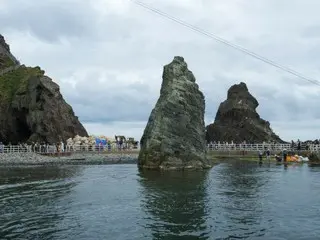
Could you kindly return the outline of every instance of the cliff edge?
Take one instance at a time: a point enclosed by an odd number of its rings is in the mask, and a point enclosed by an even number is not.
[[[12,143],[38,141],[42,141],[50,143],[55,143],[61,140],[65,140],[76,135],[88,136],[87,132],[75,115],[71,106],[67,104],[60,92],[59,86],[48,77],[40,67],[28,67],[24,65],[20,65],[19,61],[11,54],[9,46],[5,41],[2,35],[0,35],[0,129],[0,141],[7,143]]]

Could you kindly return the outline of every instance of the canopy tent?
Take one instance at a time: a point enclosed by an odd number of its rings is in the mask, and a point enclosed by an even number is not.
[[[104,146],[107,145],[107,139],[105,139],[95,138],[96,145],[100,145],[100,144]]]

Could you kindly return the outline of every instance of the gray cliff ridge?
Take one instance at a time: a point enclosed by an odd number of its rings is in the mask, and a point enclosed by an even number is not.
[[[174,57],[173,61],[164,67],[162,84],[159,98],[149,118],[148,122],[141,139],[141,148],[138,160],[138,164],[139,168],[156,169],[201,169],[211,167],[206,157],[205,128],[204,118],[205,104],[204,96],[196,83],[196,80],[192,72],[188,69],[187,64],[182,57]]]
[[[236,143],[240,143],[244,141],[254,143],[261,143],[266,141],[284,142],[272,130],[269,122],[262,119],[256,111],[259,104],[255,97],[251,95],[245,83],[241,82],[240,84],[236,84],[230,87],[228,91],[227,98],[224,102],[221,103],[217,112],[214,123],[207,126],[206,129],[206,140],[209,142],[218,141],[223,142],[225,141],[229,142],[233,141]]]
[[[15,57],[11,54],[9,46],[5,42],[4,38],[0,34],[0,130],[0,141],[6,143],[31,142],[42,141],[50,143],[56,143],[61,140],[65,140],[76,135],[84,136],[88,136],[87,132],[75,115],[71,106],[67,104],[60,92],[59,86],[43,73],[45,72],[38,67],[27,67],[19,63]]]

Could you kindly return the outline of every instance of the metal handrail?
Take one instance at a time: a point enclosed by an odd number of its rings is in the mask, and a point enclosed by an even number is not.
[[[295,151],[299,150],[297,146],[293,146],[290,144],[273,144],[264,143],[260,144],[207,144],[208,150],[215,151],[265,151],[269,149],[271,151],[280,151],[284,149]],[[300,150],[316,151],[320,151],[320,145],[318,144],[301,144],[301,146]]]
[[[63,150],[59,149],[57,146],[53,145],[41,145],[37,146],[25,145],[0,145],[0,153],[29,153],[33,152],[38,153],[48,153],[69,152],[103,152],[108,151],[112,152],[117,151],[137,151],[140,149],[131,147],[129,148],[120,148],[116,146],[100,146],[78,145],[66,145]]]
[[[127,148],[121,148],[113,143],[112,145],[103,146],[87,145],[66,145],[64,150],[60,151],[55,145],[43,145],[38,147],[29,145],[0,145],[0,153],[24,153],[28,152],[45,153],[70,152],[90,152],[94,153],[105,152],[128,151],[139,151],[139,145],[135,148],[131,146]],[[252,152],[265,151],[268,149],[271,151],[281,151],[284,149],[297,151],[297,145],[292,148],[291,144],[260,144],[207,144],[207,151],[245,151]],[[301,144],[301,150],[306,150],[320,152],[320,144],[309,144],[307,149],[305,144]]]

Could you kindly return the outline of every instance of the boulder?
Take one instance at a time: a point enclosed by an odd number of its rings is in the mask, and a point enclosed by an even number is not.
[[[51,79],[38,67],[27,67],[23,65],[17,65],[9,51],[9,47],[5,45],[3,38],[0,37],[0,46],[3,50],[2,52],[11,62],[4,59],[5,67],[0,73],[0,141],[15,144],[19,142],[31,142],[42,141],[50,143],[55,143],[73,137],[77,134],[84,136],[88,135],[86,131],[75,114],[71,106],[67,104],[60,92],[59,86]]]
[[[149,118],[148,122],[141,139],[141,149],[139,154],[138,163],[139,168],[152,169],[201,169],[211,167],[206,157],[205,128],[204,120],[205,102],[204,96],[197,85],[196,80],[192,72],[188,69],[187,64],[182,57],[174,57],[173,61],[164,67],[163,76],[163,80],[160,92],[160,96]]]
[[[256,110],[259,104],[256,98],[251,95],[245,83],[241,82],[240,84],[236,84],[230,87],[228,91],[227,98],[224,102],[221,103],[218,110],[213,124],[208,125],[206,128],[206,138],[207,142],[219,141],[222,142],[231,142],[240,143],[244,141],[248,143],[259,143],[271,141],[282,143],[284,142],[279,136],[274,133],[270,126],[270,123],[260,117]]]
[[[313,152],[313,154],[312,152],[309,156],[309,161],[311,162],[315,162],[319,163],[320,161],[320,154],[318,153]]]

